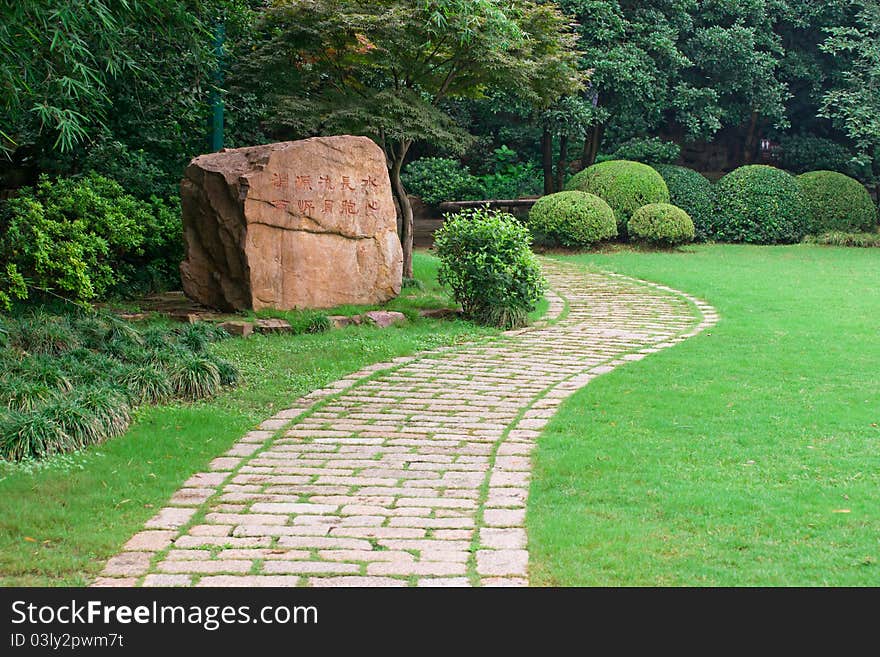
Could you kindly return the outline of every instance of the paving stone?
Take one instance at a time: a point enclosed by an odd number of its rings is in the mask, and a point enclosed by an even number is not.
[[[193,508],[176,508],[168,507],[162,509],[151,519],[144,526],[149,529],[176,529],[186,524],[195,513],[197,509]]]
[[[308,574],[325,573],[329,574],[340,573],[358,573],[360,570],[360,566],[352,563],[344,563],[313,561],[266,561],[263,565],[263,571],[267,573],[276,574],[280,573],[285,574]]]
[[[120,578],[108,577],[97,577],[91,585],[92,587],[105,588],[111,588],[134,587],[137,583],[137,578],[135,577]]]
[[[173,539],[176,535],[176,532],[163,530],[147,530],[134,535],[122,548],[127,551],[146,551],[155,552],[163,550],[170,545]]]
[[[465,577],[458,577],[456,578],[420,578],[418,581],[418,587],[469,587],[471,582]]]
[[[297,587],[300,581],[300,577],[294,575],[248,576],[220,575],[202,577],[195,586],[200,587],[235,587],[239,588],[274,587]]]
[[[101,575],[116,576],[136,576],[144,574],[148,570],[153,554],[152,552],[123,552],[109,559],[105,565]]]
[[[310,577],[307,581],[306,586],[311,587],[400,587],[406,587],[408,584],[406,580],[386,577],[346,576],[339,577]]]
[[[501,340],[438,348],[417,357],[403,357],[371,365],[299,398],[243,436],[225,455],[213,459],[208,471],[194,475],[107,566],[108,570],[94,584],[142,579],[145,585],[250,586],[395,586],[409,584],[414,576],[419,586],[464,586],[473,540],[479,531],[479,550],[475,556],[481,586],[523,586],[527,584],[525,512],[530,480],[531,454],[542,430],[564,400],[595,377],[669,347],[713,325],[719,316],[709,305],[663,286],[638,282],[621,275],[587,272],[549,261],[544,270],[556,292],[549,292],[550,317],[568,307],[568,315],[557,322],[509,332]],[[174,539],[196,511],[205,512],[205,520]],[[149,573],[151,556],[173,544],[173,550]],[[250,574],[258,566],[264,574]]]
[[[192,582],[192,576],[188,575],[149,574],[144,579],[143,586],[148,587],[181,587],[190,586]]]

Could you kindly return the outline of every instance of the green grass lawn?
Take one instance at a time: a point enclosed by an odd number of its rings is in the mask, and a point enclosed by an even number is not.
[[[416,319],[405,326],[382,329],[366,326],[351,327],[326,333],[293,336],[261,335],[224,341],[212,349],[240,366],[242,385],[207,402],[142,408],[126,435],[78,454],[52,458],[35,465],[0,464],[0,585],[86,585],[103,565],[156,511],[191,474],[203,470],[211,459],[223,453],[244,433],[303,394],[369,364],[440,345],[455,343],[497,333],[465,322]],[[422,254],[415,254],[416,277],[424,282],[424,290],[409,288],[388,307],[412,311],[418,307],[454,305],[436,282],[436,260]]]
[[[564,257],[568,261],[660,282],[701,297],[717,307],[722,321],[704,334],[596,379],[566,402],[540,438],[527,518],[533,585],[633,586],[688,585],[733,586],[823,585],[878,585],[880,574],[880,257],[876,251],[799,245],[788,247],[698,246],[674,253],[625,252]]]

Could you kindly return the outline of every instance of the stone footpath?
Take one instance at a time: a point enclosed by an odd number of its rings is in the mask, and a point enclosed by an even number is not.
[[[368,367],[301,398],[245,435],[229,452],[211,462],[209,471],[193,475],[145,527],[125,544],[123,552],[109,560],[94,586],[520,586],[529,583],[525,516],[530,474],[530,456],[540,432],[562,401],[595,377],[689,338],[715,323],[717,315],[709,305],[669,288],[608,273],[593,273],[547,261],[544,271],[552,288],[548,318],[542,324],[489,340],[436,350]]]

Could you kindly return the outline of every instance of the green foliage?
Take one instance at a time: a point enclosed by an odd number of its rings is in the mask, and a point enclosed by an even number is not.
[[[180,248],[179,232],[168,227],[180,223],[161,202],[145,203],[125,193],[117,182],[91,174],[83,178],[50,180],[43,176],[36,188],[24,188],[18,197],[3,201],[0,210],[0,265],[19,274],[36,290],[80,302],[86,302],[124,288],[131,278],[131,270],[144,264],[145,252],[156,258],[174,257]],[[7,296],[25,297],[12,286],[5,291]]]
[[[647,204],[634,212],[628,223],[628,232],[631,239],[646,242],[655,246],[670,247],[689,242],[694,239],[694,224],[690,216],[683,210],[673,205],[665,203]]]
[[[857,149],[859,163],[871,169],[871,174],[875,182],[880,179],[880,87],[880,4],[876,0],[854,0],[851,5],[855,10],[855,19],[850,23],[829,28],[827,38],[820,48],[841,63],[842,70],[834,78],[834,84],[823,96],[820,115],[829,119],[845,133]]]
[[[132,400],[137,404],[158,404],[170,399],[173,393],[173,389],[166,372],[154,365],[146,365],[131,369],[123,379],[122,383],[129,392]]]
[[[46,457],[53,454],[72,450],[76,443],[55,419],[43,410],[22,413],[13,411],[0,413],[0,452],[8,459],[13,461]]]
[[[595,164],[574,175],[566,184],[566,190],[576,190],[591,193],[605,200],[615,213],[619,234],[625,235],[626,225],[633,212],[644,205],[652,203],[667,203],[670,199],[668,188],[661,175],[647,164],[623,160],[613,160]]]
[[[176,395],[184,399],[195,400],[212,396],[219,391],[221,384],[220,373],[216,364],[208,358],[197,354],[184,354],[177,361],[173,362],[170,373],[170,382]]]
[[[801,240],[806,231],[806,211],[799,185],[795,177],[779,169],[764,165],[747,165],[734,170],[719,180],[716,186],[715,211],[709,229],[709,239],[725,242],[742,242],[758,244],[793,243]]]
[[[103,312],[78,310],[66,315],[55,315],[43,310],[34,310],[3,319],[2,328],[8,339],[0,350],[3,372],[0,376],[0,410],[0,434],[0,459],[36,458],[83,448],[121,434],[129,425],[132,406],[163,403],[175,398],[193,400],[216,393],[221,386],[234,386],[238,380],[238,371],[234,365],[210,353],[210,343],[230,337],[227,332],[211,324],[202,322],[177,329],[156,325],[141,331],[131,324]]]
[[[613,153],[614,160],[628,160],[651,164],[657,163],[662,164],[670,164],[679,158],[681,150],[679,145],[671,141],[666,141],[656,137],[643,138],[635,137],[621,144]]]
[[[129,194],[147,202],[153,197],[166,198],[177,196],[179,182],[168,183],[166,174],[143,149],[133,150],[123,143],[112,139],[102,139],[90,147],[80,164],[82,172],[92,172],[116,181]]]
[[[784,135],[780,139],[781,155],[780,164],[783,168],[793,173],[798,174],[810,171],[835,171],[847,174],[853,174],[859,168],[852,163],[853,155],[844,145],[829,139],[807,134]]]
[[[683,209],[692,219],[695,230],[694,240],[702,241],[707,238],[708,230],[714,210],[713,204],[714,192],[712,182],[698,172],[688,168],[675,165],[663,164],[653,164],[653,168],[662,176],[667,185],[670,197],[670,203]]]
[[[829,232],[816,236],[807,236],[806,241],[812,243],[830,246],[872,248],[880,248],[880,233],[875,232],[871,233],[859,233]]]
[[[858,233],[873,230],[877,224],[877,209],[869,193],[860,182],[843,174],[832,171],[813,171],[799,175],[797,179],[802,193],[808,216],[807,233],[814,235],[830,232]]]
[[[18,319],[15,334],[12,341],[15,346],[23,351],[33,354],[58,355],[79,346],[79,339],[66,316],[54,316],[34,308]]]
[[[479,198],[474,200],[491,199],[511,199],[540,194],[542,187],[542,175],[537,166],[530,162],[519,162],[517,153],[505,145],[493,151],[488,173],[476,177],[479,192]]]
[[[613,210],[606,202],[596,195],[578,191],[566,191],[545,196],[539,199],[530,210],[528,224],[533,235],[567,247],[579,247],[588,246],[617,236],[617,226]]]
[[[545,286],[538,261],[530,249],[530,236],[528,230],[509,214],[480,208],[461,212],[448,217],[445,223],[435,234],[435,249],[441,262],[437,279],[452,290],[453,297],[461,304],[465,316],[480,322],[504,321],[499,325],[509,329],[512,319],[522,323],[540,298]]]
[[[413,161],[407,165],[401,175],[401,179],[409,192],[419,197],[427,204],[436,205],[445,201],[478,200],[482,193],[480,184],[476,177],[471,174],[465,166],[453,159],[428,157]]]

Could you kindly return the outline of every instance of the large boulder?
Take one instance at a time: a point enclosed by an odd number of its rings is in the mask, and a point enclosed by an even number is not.
[[[402,277],[402,253],[396,227],[396,215],[384,153],[375,143],[366,137],[334,136],[226,150],[194,158],[185,171],[181,192],[186,258],[181,267],[184,292],[195,301],[224,310],[261,309],[325,308],[346,304],[373,304],[388,301],[400,292]]]

